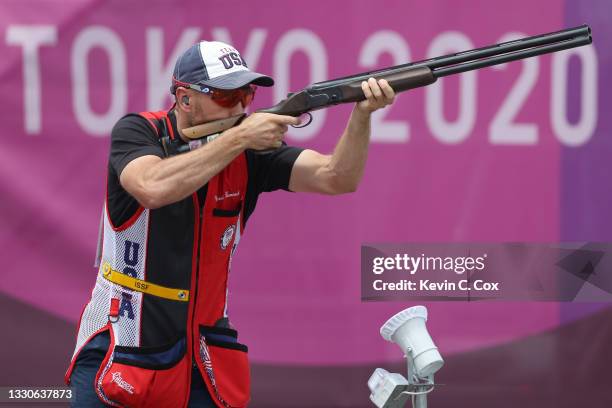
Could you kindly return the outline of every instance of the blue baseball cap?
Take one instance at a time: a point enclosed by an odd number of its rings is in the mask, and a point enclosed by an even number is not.
[[[274,80],[270,77],[250,70],[238,51],[231,45],[217,41],[201,41],[191,47],[180,56],[175,65],[172,81],[171,93],[174,94],[177,86],[194,85],[201,87],[206,86],[221,89],[237,89],[249,84],[268,87],[274,85]]]

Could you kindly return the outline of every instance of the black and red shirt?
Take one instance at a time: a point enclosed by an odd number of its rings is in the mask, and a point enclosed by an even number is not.
[[[120,119],[114,127],[111,134],[111,142],[108,171],[108,208],[111,219],[115,225],[120,225],[134,214],[139,205],[135,198],[125,191],[119,182],[119,176],[129,162],[141,156],[154,155],[164,159],[165,155],[158,136],[146,119],[137,114],[129,114]],[[289,191],[289,182],[294,162],[303,150],[302,148],[288,146],[284,143],[282,147],[271,152],[261,153],[249,150],[246,151],[248,174],[248,181],[245,206],[245,224],[255,208],[259,194],[281,189]],[[175,135],[178,135],[175,112],[171,110],[168,115],[172,125]],[[201,204],[203,199],[206,195],[207,184],[198,190]]]

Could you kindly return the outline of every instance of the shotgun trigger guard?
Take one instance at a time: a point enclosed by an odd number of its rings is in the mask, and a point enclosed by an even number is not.
[[[309,112],[307,112],[303,114],[308,116],[308,120],[305,124],[295,125],[290,125],[291,127],[299,129],[299,128],[303,128],[309,125],[313,120],[312,114]]]

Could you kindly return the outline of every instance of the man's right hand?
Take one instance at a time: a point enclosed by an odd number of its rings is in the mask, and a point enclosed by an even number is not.
[[[300,121],[299,118],[289,116],[266,113],[258,113],[256,112],[248,116],[236,129],[244,135],[245,149],[264,150],[275,149],[281,147],[283,139],[288,129],[288,125],[299,125]]]

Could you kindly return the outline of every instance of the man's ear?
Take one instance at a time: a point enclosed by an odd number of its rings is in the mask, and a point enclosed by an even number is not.
[[[178,87],[175,92],[176,100],[177,105],[183,110],[186,111],[190,111],[190,98],[185,88],[181,87]]]

